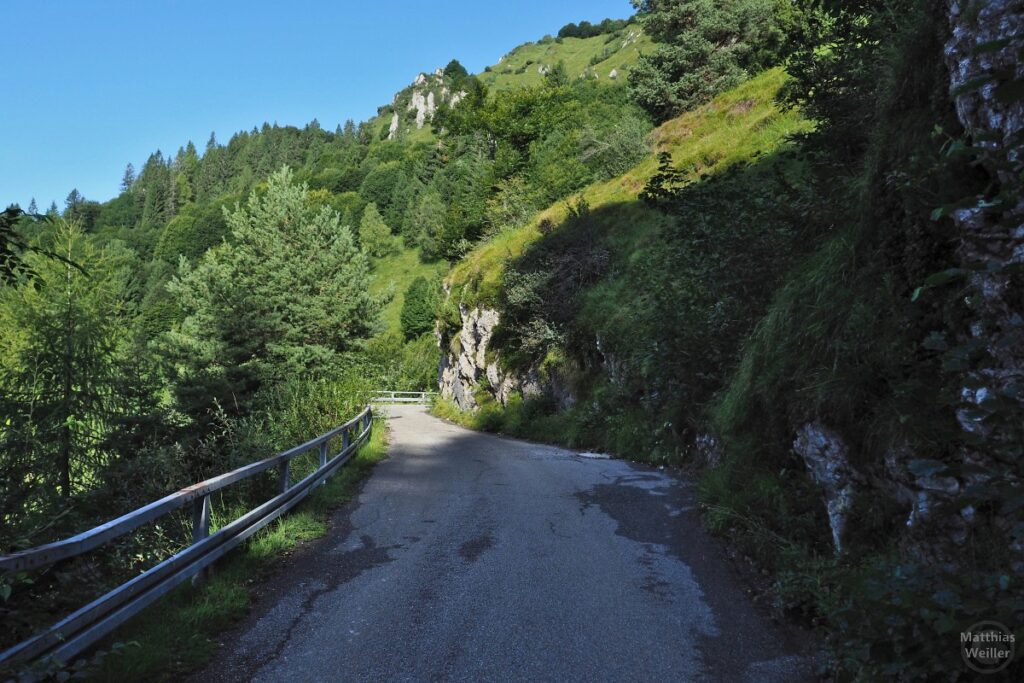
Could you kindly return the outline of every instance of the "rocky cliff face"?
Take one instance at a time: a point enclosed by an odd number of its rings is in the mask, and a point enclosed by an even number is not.
[[[387,139],[396,139],[400,134],[403,122],[418,129],[431,122],[438,108],[443,104],[454,106],[466,95],[464,91],[453,92],[442,70],[437,68],[432,74],[419,73],[412,85],[397,93],[390,108],[393,112]],[[403,119],[403,114],[412,119],[408,121]]]
[[[1024,6],[1013,0],[990,0],[979,9],[964,0],[948,0],[951,35],[944,54],[950,74],[950,87],[955,96],[958,118],[977,146],[985,149],[980,161],[1003,188],[1003,196],[1015,199],[1015,205],[1000,218],[978,206],[957,210],[953,217],[960,229],[959,257],[964,268],[986,263],[986,270],[973,275],[973,286],[978,295],[977,318],[971,323],[970,336],[980,340],[1002,339],[998,345],[989,344],[988,353],[993,362],[979,373],[982,385],[964,389],[965,408],[959,417],[964,430],[990,438],[998,438],[977,421],[970,420],[971,407],[1024,381],[1024,331],[1019,321],[1024,312],[1020,291],[1016,291],[1011,266],[1024,265],[1024,203],[1021,199],[1020,176],[1024,161],[1024,99],[1012,92],[1024,79],[1024,64],[1018,58],[1024,48]]]
[[[441,354],[438,377],[440,394],[445,398],[454,400],[462,410],[471,410],[478,407],[475,393],[483,387],[504,406],[516,391],[525,397],[543,394],[536,372],[530,372],[521,377],[505,371],[499,366],[493,353],[489,353],[489,345],[499,320],[499,313],[491,308],[459,306],[462,325],[457,334],[451,335],[439,333],[438,338]]]

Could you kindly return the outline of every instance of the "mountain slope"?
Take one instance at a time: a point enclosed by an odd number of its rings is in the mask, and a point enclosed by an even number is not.
[[[776,69],[764,73],[720,96],[705,106],[664,123],[651,134],[654,153],[669,152],[674,164],[687,169],[690,180],[718,172],[734,164],[750,161],[760,154],[767,154],[783,146],[789,136],[809,129],[809,124],[794,110],[781,110],[774,100],[785,79],[784,71]],[[542,238],[537,226],[546,221],[558,225],[568,215],[568,204],[560,202],[537,213],[530,222],[519,228],[503,231],[490,240],[481,244],[455,265],[448,279],[455,299],[466,305],[493,305],[498,297],[505,264],[522,254],[529,245]],[[657,213],[637,200],[637,195],[658,169],[658,162],[653,154],[627,173],[610,181],[594,183],[576,195],[576,200],[586,201],[592,211],[605,206],[619,205],[630,214],[629,220],[617,229],[618,238],[640,244],[658,225]]]
[[[588,38],[548,38],[540,41],[519,46],[502,57],[497,64],[486,68],[483,73],[478,75],[481,81],[493,90],[498,91],[531,86],[542,82],[545,71],[562,62],[569,78],[624,79],[629,69],[644,52],[650,52],[654,46],[653,42],[637,25],[630,25],[621,30]]]
[[[545,73],[561,63],[569,78],[585,78],[611,83],[623,83],[630,69],[643,53],[652,51],[655,45],[639,26],[631,24],[622,29],[586,38],[545,38],[539,41],[525,43],[516,47],[502,57],[497,64],[487,67],[476,76],[489,90],[492,97],[499,92],[540,85]],[[454,106],[464,94],[460,77],[437,67],[433,72],[423,72],[417,75],[413,83],[397,92],[392,102],[379,108],[377,116],[367,122],[374,140],[399,139],[411,143],[436,141],[431,124],[434,113],[443,105]]]

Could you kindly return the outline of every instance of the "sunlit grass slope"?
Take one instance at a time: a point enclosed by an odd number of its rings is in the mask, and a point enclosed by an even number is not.
[[[430,278],[444,272],[446,266],[445,262],[423,263],[420,258],[418,249],[404,249],[397,254],[388,257],[372,259],[373,267],[370,286],[371,294],[378,295],[392,290],[393,296],[382,312],[381,319],[384,324],[384,332],[400,332],[400,316],[405,292],[413,280],[421,276]]]
[[[641,54],[653,51],[654,43],[638,26],[634,25],[613,33],[602,34],[589,38],[566,38],[558,40],[548,40],[521,45],[510,52],[497,64],[477,76],[493,91],[505,90],[538,84],[543,80],[542,67],[550,67],[562,62],[568,75],[574,78],[584,75],[604,81],[608,80],[612,71],[616,71],[618,80],[623,81],[631,66],[635,64]]]
[[[782,110],[774,100],[785,79],[782,69],[772,69],[721,95],[703,107],[666,122],[652,132],[651,139],[654,153],[627,173],[611,180],[590,185],[569,201],[585,200],[592,209],[617,203],[616,224],[609,227],[609,239],[619,252],[645,240],[658,226],[662,216],[637,200],[637,196],[658,168],[657,153],[668,151],[675,165],[685,169],[691,178],[715,173],[737,163],[745,162],[778,149],[795,133],[807,130],[810,124],[794,110]],[[504,264],[522,254],[528,245],[542,237],[538,227],[543,220],[557,225],[567,216],[568,202],[560,202],[540,212],[527,224],[519,228],[503,231],[478,246],[456,265],[449,277],[455,299],[468,304],[494,302],[499,292]]]

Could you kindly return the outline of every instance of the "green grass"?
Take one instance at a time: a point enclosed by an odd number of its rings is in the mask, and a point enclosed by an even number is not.
[[[719,96],[703,107],[666,122],[653,131],[651,137],[654,152],[669,151],[674,164],[685,169],[692,178],[715,173],[737,163],[750,161],[760,154],[768,154],[781,148],[793,134],[808,130],[811,125],[795,110],[780,110],[774,99],[787,78],[781,69],[771,69]],[[567,203],[561,202],[541,211],[523,227],[503,231],[478,246],[453,268],[449,280],[456,300],[469,304],[492,303],[498,298],[505,263],[521,255],[530,244],[542,237],[537,226],[545,220],[557,225],[567,216]],[[592,209],[619,204],[614,225],[609,227],[609,240],[617,249],[627,253],[657,230],[661,220],[660,215],[637,201],[637,195],[657,170],[657,159],[654,154],[626,173],[612,180],[591,184],[573,199],[584,199]]]
[[[251,587],[271,574],[278,568],[277,560],[301,543],[320,538],[326,533],[331,512],[354,496],[360,483],[387,454],[385,423],[378,423],[369,441],[352,460],[290,513],[268,526],[214,567],[211,578],[199,589],[187,585],[181,586],[110,636],[106,644],[119,641],[138,644],[124,648],[120,655],[108,657],[89,678],[99,681],[158,681],[177,680],[211,660],[218,650],[220,635],[244,616],[252,603]]]
[[[400,316],[406,290],[413,280],[420,276],[430,278],[444,272],[446,266],[445,262],[423,263],[420,258],[418,249],[404,249],[398,254],[382,258],[373,258],[370,289],[371,294],[378,295],[391,290],[395,294],[380,316],[385,326],[384,333],[401,332]]]
[[[637,25],[631,25],[620,31],[621,35],[609,42],[610,34],[604,34],[588,38],[567,38],[542,42],[528,43],[515,48],[489,70],[478,74],[478,78],[493,91],[507,90],[537,85],[544,80],[539,70],[540,65],[553,66],[562,61],[570,78],[576,78],[585,74],[591,77],[595,75],[602,81],[608,81],[611,71],[618,70],[617,80],[622,82],[641,54],[653,52],[654,43]]]

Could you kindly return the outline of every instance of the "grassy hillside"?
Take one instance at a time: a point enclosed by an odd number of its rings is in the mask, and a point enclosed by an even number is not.
[[[774,69],[758,76],[717,98],[707,105],[662,124],[650,135],[654,153],[669,152],[675,165],[687,169],[691,179],[714,173],[733,165],[776,150],[785,144],[788,136],[808,129],[809,125],[797,112],[780,110],[774,99],[786,76],[781,69]],[[567,217],[568,203],[559,203],[540,212],[524,227],[504,231],[476,248],[455,266],[449,278],[454,296],[464,303],[494,303],[499,294],[504,266],[509,261],[522,255],[528,246],[541,238],[538,226],[545,220],[557,225]],[[637,195],[657,170],[657,159],[653,155],[621,177],[591,185],[577,195],[593,209],[619,204],[617,222],[610,226],[613,240],[626,252],[649,237],[662,220],[660,214],[637,201]]]
[[[430,278],[444,272],[446,265],[442,262],[424,263],[420,258],[418,249],[404,249],[398,254],[382,258],[373,258],[373,269],[371,275],[371,294],[378,295],[388,291],[393,292],[393,296],[382,312],[381,317],[385,333],[399,333],[401,329],[399,320],[406,290],[414,279],[421,276]]]
[[[563,62],[569,77],[587,76],[605,80],[614,69],[620,81],[624,78],[641,53],[652,51],[654,43],[638,26],[629,26],[622,30],[587,38],[568,38],[548,39],[519,46],[504,56],[499,62],[477,76],[494,92],[539,84],[543,79],[543,69]]]
[[[629,70],[643,53],[652,51],[655,43],[636,25],[630,25],[624,29],[587,38],[546,38],[539,41],[522,44],[503,56],[499,62],[475,76],[490,89],[492,97],[498,92],[539,85],[543,80],[543,71],[562,62],[570,78],[587,77],[610,83],[624,83]],[[421,129],[409,124],[411,115],[406,108],[412,88],[408,87],[397,95],[398,111],[403,120],[399,136],[406,143],[435,142],[437,137],[429,121]],[[389,105],[380,109],[381,113],[367,122],[373,133],[371,145],[387,138],[393,111]],[[613,72],[617,73],[615,79],[609,78]]]

